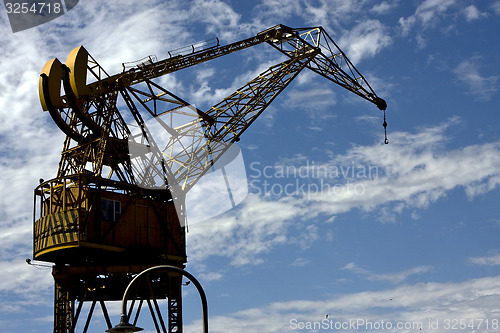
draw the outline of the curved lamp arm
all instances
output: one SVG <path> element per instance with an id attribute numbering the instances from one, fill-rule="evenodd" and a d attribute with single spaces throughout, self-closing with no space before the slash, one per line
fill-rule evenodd
<path id="1" fill-rule="evenodd" d="M 129 323 L 126 306 L 130 291 L 132 286 L 139 278 L 148 273 L 155 270 L 164 270 L 179 273 L 188 278 L 196 287 L 200 295 L 202 303 L 203 321 L 203 333 L 208 333 L 208 309 L 206 295 L 201 285 L 193 275 L 182 269 L 174 266 L 166 265 L 162 265 L 149 268 L 143 271 L 133 278 L 125 290 L 122 301 L 121 319 L 118 325 L 106 331 L 107 332 L 116 333 L 120 332 L 122 333 L 142 331 L 144 329 L 133 326 Z"/>

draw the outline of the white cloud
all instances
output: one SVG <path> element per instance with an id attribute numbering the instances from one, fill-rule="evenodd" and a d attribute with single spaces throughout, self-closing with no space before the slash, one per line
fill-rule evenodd
<path id="1" fill-rule="evenodd" d="M 283 302 L 270 303 L 258 308 L 251 308 L 226 315 L 214 316 L 210 318 L 210 332 L 293 332 L 295 323 L 317 322 L 330 324 L 330 319 L 335 324 L 359 319 L 365 321 L 353 331 L 362 331 L 366 330 L 365 324 L 379 322 L 391 322 L 395 327 L 398 322 L 414 327 L 410 329 L 393 329 L 388 331 L 406 332 L 423 331 L 447 332 L 444 325 L 447 319 L 453 318 L 474 319 L 483 319 L 482 327 L 477 327 L 479 321 L 474 321 L 476 332 L 488 332 L 490 327 L 486 328 L 485 321 L 497 320 L 497 312 L 500 306 L 500 277 L 495 276 L 453 283 L 439 283 L 433 282 L 410 285 L 404 285 L 391 289 L 376 291 L 365 291 L 320 299 L 314 301 L 299 299 Z M 202 326 L 198 320 L 185 327 L 186 332 L 194 332 Z M 429 324 L 438 322 L 438 327 L 429 327 Z"/>
<path id="2" fill-rule="evenodd" d="M 32 256 L 33 192 L 40 178 L 55 177 L 64 137 L 52 122 L 48 113 L 42 112 L 37 94 L 39 73 L 46 59 L 50 57 L 51 52 L 50 47 L 42 45 L 40 32 L 35 28 L 13 34 L 2 15 L 0 29 L 0 47 L 2 51 L 2 59 L 0 63 L 0 138 L 1 142 L 0 151 L 0 249 L 0 269 L 2 276 L 0 283 L 0 290 L 2 301 L 0 305 L 0 313 L 19 313 L 25 311 L 27 307 L 40 305 L 49 306 L 52 300 L 50 287 L 52 283 L 51 272 L 44 272 L 26 264 L 25 259 Z"/>
<path id="3" fill-rule="evenodd" d="M 308 1 L 295 0 L 279 1 L 273 0 L 264 2 L 254 7 L 254 11 L 259 13 L 259 18 L 252 25 L 263 28 L 279 23 L 286 23 L 295 17 L 299 17 L 310 26 L 322 26 L 336 42 L 344 35 L 344 39 L 346 43 L 339 43 L 339 47 L 347 49 L 351 42 L 359 44 L 354 47 L 358 52 L 367 52 L 364 56 L 368 57 L 372 56 L 382 48 L 387 46 L 390 42 L 390 37 L 386 28 L 381 27 L 380 21 L 366 19 L 365 15 L 369 11 L 378 14 L 388 13 L 393 8 L 397 6 L 397 2 L 390 2 L 384 1 L 379 4 L 375 5 L 370 9 L 366 9 L 366 0 L 353 0 L 349 1 L 339 0 L 330 0 Z M 351 60 L 359 59 L 359 53 L 353 58 L 347 53 Z M 365 44 L 370 37 L 373 45 Z M 289 25 L 293 28 L 299 28 L 300 26 Z M 368 25 L 375 24 L 373 28 Z M 353 38 L 363 39 L 358 41 Z M 353 22 L 356 22 L 353 27 Z"/>
<path id="4" fill-rule="evenodd" d="M 395 221 L 397 216 L 406 209 L 423 209 L 447 195 L 449 191 L 461 186 L 470 199 L 499 187 L 500 181 L 500 143 L 496 142 L 467 146 L 446 152 L 443 147 L 450 139 L 445 135 L 448 128 L 460 123 L 459 118 L 453 118 L 443 124 L 423 129 L 416 133 L 396 132 L 391 133 L 391 145 L 356 146 L 326 162 L 314 164 L 315 172 L 310 161 L 306 166 L 307 156 L 302 156 L 284 163 L 304 172 L 289 175 L 288 182 L 296 190 L 296 181 L 306 184 L 288 196 L 276 197 L 264 195 L 265 191 L 261 188 L 260 195 L 251 195 L 239 206 L 223 217 L 193 226 L 188 235 L 188 247 L 191 260 L 200 262 L 212 255 L 227 257 L 234 266 L 262 263 L 262 256 L 276 246 L 292 242 L 298 246 L 307 247 L 307 243 L 316 241 L 315 229 L 309 230 L 310 238 L 304 238 L 302 243 L 297 243 L 291 233 L 294 228 L 304 229 L 315 216 L 330 217 L 356 209 L 367 211 L 377 210 L 383 213 L 379 218 L 384 222 Z M 276 181 L 270 173 L 262 180 L 255 169 L 249 173 L 251 186 L 259 185 L 258 181 L 266 180 L 270 186 Z M 318 177 L 318 170 L 327 170 L 326 175 Z M 322 189 L 318 186 L 320 179 L 324 180 Z M 277 186 L 287 186 L 276 182 Z"/>
<path id="5" fill-rule="evenodd" d="M 196 0 L 192 5 L 189 14 L 190 15 L 189 20 L 198 20 L 206 24 L 207 33 L 216 35 L 223 39 L 221 40 L 232 41 L 236 39 L 237 33 L 241 31 L 239 22 L 241 15 L 235 12 L 231 6 L 225 2 L 218 0 Z"/>
<path id="6" fill-rule="evenodd" d="M 343 206 L 346 211 L 354 206 L 369 210 L 384 203 L 393 202 L 401 202 L 408 206 L 422 208 L 444 196 L 446 192 L 458 186 L 464 187 L 471 198 L 494 188 L 499 184 L 498 178 L 500 171 L 498 167 L 500 161 L 498 154 L 500 147 L 499 143 L 490 143 L 482 145 L 473 145 L 446 152 L 441 151 L 438 147 L 445 143 L 444 130 L 457 120 L 451 120 L 450 123 L 423 130 L 418 134 L 402 133 L 391 133 L 392 140 L 390 146 L 355 147 L 343 156 L 339 156 L 338 159 L 371 166 L 380 173 L 373 179 L 361 179 L 355 184 L 351 188 L 345 187 L 343 192 L 337 193 L 319 193 L 310 199 L 317 202 L 317 209 L 326 212 L 338 212 Z M 362 194 L 356 194 L 355 185 L 364 190 Z M 335 209 L 327 208 L 335 203 Z M 484 184 L 489 185 L 483 189 Z"/>
<path id="7" fill-rule="evenodd" d="M 485 76 L 480 73 L 480 68 L 478 64 L 480 61 L 480 57 L 476 56 L 466 60 L 462 61 L 453 71 L 459 82 L 468 87 L 470 93 L 480 100 L 489 100 L 497 93 L 497 83 L 500 76 Z"/>
<path id="8" fill-rule="evenodd" d="M 297 236 L 290 238 L 289 243 L 296 244 L 303 250 L 305 250 L 309 248 L 311 244 L 312 244 L 320 238 L 319 232 L 319 228 L 315 225 L 313 224 L 309 224 L 311 225 L 306 225 L 302 227 L 302 229 Z"/>
<path id="9" fill-rule="evenodd" d="M 273 201 L 250 194 L 243 203 L 241 208 L 231 212 L 222 217 L 213 219 L 190 227 L 187 237 L 188 254 L 193 262 L 201 262 L 212 255 L 216 255 L 231 258 L 231 264 L 237 266 L 257 264 L 262 263 L 262 259 L 257 256 L 266 253 L 273 247 L 280 244 L 284 244 L 287 240 L 286 231 L 289 227 L 286 223 L 301 215 L 300 207 L 294 207 L 289 198 Z"/>
<path id="10" fill-rule="evenodd" d="M 301 4 L 301 0 L 289 0 L 285 1 L 281 0 L 267 0 L 265 1 L 261 1 L 261 3 L 256 5 L 253 9 L 255 13 L 258 13 L 256 20 L 261 27 L 269 27 L 278 24 L 286 22 L 292 17 L 301 13 L 302 8 Z"/>
<path id="11" fill-rule="evenodd" d="M 379 53 L 384 48 L 391 44 L 392 41 L 388 30 L 379 20 L 366 20 L 360 23 L 351 30 L 345 34 L 339 39 L 338 44 L 344 51 L 348 57 L 354 64 L 358 64 L 362 59 L 372 57 Z"/>
<path id="12" fill-rule="evenodd" d="M 407 278 L 411 276 L 426 273 L 433 268 L 429 266 L 420 266 L 408 269 L 400 272 L 390 273 L 376 273 L 372 271 L 360 267 L 353 262 L 352 262 L 345 265 L 342 269 L 344 270 L 351 271 L 354 273 L 373 281 L 384 281 L 392 283 L 397 284 L 404 282 Z"/>
<path id="13" fill-rule="evenodd" d="M 305 266 L 309 264 L 309 260 L 301 257 L 300 257 L 296 259 L 290 264 L 292 266 L 301 267 Z"/>
<path id="14" fill-rule="evenodd" d="M 225 98 L 229 96 L 252 80 L 272 66 L 278 63 L 281 56 L 277 51 L 275 57 L 267 58 L 263 62 L 259 63 L 257 67 L 249 68 L 245 67 L 243 72 L 232 73 L 232 79 L 229 87 L 213 88 L 213 85 L 209 82 L 211 69 L 206 69 L 196 76 L 200 86 L 191 86 L 191 98 L 194 104 L 214 105 L 220 102 Z"/>
<path id="15" fill-rule="evenodd" d="M 426 0 L 417 7 L 414 14 L 406 18 L 401 17 L 399 20 L 403 35 L 406 36 L 410 31 L 416 23 L 420 23 L 424 29 L 433 26 L 438 23 L 438 18 L 441 16 L 450 8 L 456 3 L 456 0 Z"/>
<path id="16" fill-rule="evenodd" d="M 496 253 L 495 253 L 488 256 L 482 257 L 473 257 L 469 258 L 469 261 L 474 264 L 486 266 L 499 266 L 500 264 L 500 254 Z"/>
<path id="17" fill-rule="evenodd" d="M 463 12 L 467 21 L 470 22 L 479 19 L 483 17 L 487 17 L 488 15 L 487 13 L 483 13 L 479 11 L 477 7 L 473 5 L 470 5 L 464 9 Z"/>
<path id="18" fill-rule="evenodd" d="M 40 178 L 54 177 L 57 171 L 57 166 L 64 137 L 52 122 L 48 114 L 42 112 L 37 94 L 39 74 L 45 59 L 49 57 L 49 50 L 40 44 L 40 34 L 35 28 L 14 34 L 3 31 L 0 35 L 0 47 L 5 52 L 0 63 L 0 103 L 0 117 L 1 121 L 0 132 L 1 143 L 0 150 L 0 197 L 0 253 L 3 259 L 13 255 L 21 257 L 23 261 L 31 255 L 31 247 L 33 192 Z M 16 271 L 11 269 L 1 269 L 6 273 L 5 278 L 21 283 L 16 287 L 21 290 L 29 287 L 23 285 L 28 279 L 15 279 Z M 19 267 L 4 260 L 3 265 Z M 1 29 L 8 29 L 7 22 Z M 31 269 L 27 274 L 36 270 Z M 4 285 L 0 289 L 8 287 Z"/>
<path id="19" fill-rule="evenodd" d="M 438 15 L 445 12 L 451 6 L 455 4 L 456 0 L 425 0 L 421 5 L 417 7 L 415 13 L 420 20 L 421 20 L 424 25 L 430 24 L 433 19 Z"/>
<path id="20" fill-rule="evenodd" d="M 223 273 L 219 272 L 206 272 L 208 273 L 203 273 L 199 274 L 198 278 L 200 281 L 207 282 L 219 280 L 222 278 L 223 278 Z"/>
<path id="21" fill-rule="evenodd" d="M 220 28 L 224 26 L 227 28 L 234 28 L 238 23 L 241 16 L 240 14 L 236 13 L 232 7 L 224 1 L 216 0 L 196 0 L 192 7 L 192 13 L 199 12 L 201 16 L 205 17 L 208 26 L 215 26 Z"/>
<path id="22" fill-rule="evenodd" d="M 500 15 L 500 1 L 495 1 L 495 2 L 491 4 L 491 7 L 495 13 L 495 15 Z"/>
<path id="23" fill-rule="evenodd" d="M 76 47 L 83 44 L 89 52 L 109 74 L 122 72 L 122 62 L 134 61 L 150 55 L 158 55 L 161 59 L 163 55 L 167 55 L 167 51 L 198 41 L 192 37 L 192 31 L 187 27 L 189 15 L 188 7 L 176 1 L 168 2 L 161 2 L 155 1 L 147 4 L 130 1 L 126 4 L 109 1 L 101 1 L 77 6 L 67 14 L 61 17 L 63 24 L 68 26 L 71 31 L 76 32 L 68 35 L 75 41 L 69 40 L 65 42 Z M 70 49 L 60 59 L 63 63 Z M 50 29 L 51 26 L 42 25 L 43 29 Z M 175 15 L 168 15 L 169 19 L 164 19 L 169 12 Z M 116 13 L 108 16 L 107 13 Z"/>
<path id="24" fill-rule="evenodd" d="M 15 257 L 15 260 L 9 261 L 0 261 L 0 266 L 4 277 L 0 281 L 0 291 L 10 291 L 27 296 L 31 293 L 43 291 L 50 291 L 49 287 L 52 281 L 52 277 L 50 273 L 50 267 L 41 271 L 35 266 L 31 266 L 26 263 L 25 258 L 19 257 Z M 19 288 L 21 284 L 24 288 Z M 6 277 L 12 277 L 10 278 L 4 278 Z"/>
<path id="25" fill-rule="evenodd" d="M 408 34 L 413 26 L 415 24 L 416 20 L 415 16 L 411 16 L 407 18 L 406 19 L 402 17 L 399 19 L 399 23 L 402 29 L 402 32 L 403 36 L 409 35 Z"/>
<path id="26" fill-rule="evenodd" d="M 315 120 L 321 122 L 330 118 L 335 118 L 335 114 L 331 114 L 331 107 L 336 104 L 336 94 L 332 89 L 321 86 L 310 84 L 308 89 L 307 87 L 300 88 L 296 88 L 289 90 L 285 93 L 287 97 L 283 103 L 288 109 L 295 110 L 306 111 L 313 122 Z"/>
<path id="27" fill-rule="evenodd" d="M 301 16 L 307 21 L 315 25 L 321 25 L 326 29 L 330 28 L 329 30 L 333 31 L 331 24 L 338 29 L 344 23 L 352 20 L 352 18 L 360 13 L 363 9 L 363 1 L 357 0 L 350 1 L 336 0 L 321 0 L 316 2 L 304 1 L 305 8 L 301 8 Z"/>
<path id="28" fill-rule="evenodd" d="M 392 9 L 398 5 L 398 3 L 397 1 L 391 2 L 384 1 L 380 3 L 373 6 L 370 10 L 370 11 L 380 15 L 389 13 Z"/>
<path id="29" fill-rule="evenodd" d="M 305 3 L 305 12 L 310 16 L 310 20 L 314 22 L 318 22 L 319 25 L 323 26 L 327 26 L 330 21 L 331 17 L 330 18 L 331 11 L 328 7 L 328 3 L 325 1 L 319 1 L 314 4 L 309 2 Z M 345 2 L 343 3 L 347 5 L 342 6 L 344 7 L 339 7 L 337 12 L 342 12 L 346 6 L 350 6 Z"/>

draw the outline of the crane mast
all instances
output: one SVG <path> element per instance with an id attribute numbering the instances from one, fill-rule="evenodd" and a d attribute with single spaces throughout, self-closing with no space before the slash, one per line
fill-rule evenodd
<path id="1" fill-rule="evenodd" d="M 55 263 L 53 274 L 55 282 L 54 332 L 73 332 L 84 302 L 93 302 L 84 331 L 88 328 L 93 309 L 97 302 L 101 305 L 107 324 L 111 328 L 105 301 L 120 299 L 124 287 L 131 277 L 145 268 L 160 264 L 170 264 L 182 268 L 186 264 L 185 239 L 185 225 L 173 204 L 174 199 L 183 198 L 224 154 L 230 147 L 302 70 L 307 68 L 372 103 L 385 112 L 386 102 L 376 94 L 368 83 L 322 27 L 296 29 L 281 25 L 276 25 L 253 36 L 227 45 L 220 45 L 218 38 L 213 44 L 198 44 L 170 52 L 166 59 L 158 61 L 151 56 L 131 67 L 124 64 L 122 73 L 109 75 L 82 45 L 71 51 L 64 65 L 57 58 L 47 62 L 40 77 L 39 91 L 42 108 L 50 114 L 56 124 L 66 135 L 57 177 L 41 183 L 35 190 L 36 210 L 34 220 L 34 259 Z M 270 45 L 284 55 L 284 60 L 270 67 L 215 105 L 203 112 L 154 81 L 162 76 L 263 43 Z M 166 281 L 158 278 L 150 281 L 149 288 L 137 291 L 136 299 L 168 299 L 168 332 L 182 332 L 181 276 L 172 276 Z M 148 125 L 148 119 L 155 119 L 169 136 L 165 144 L 158 144 Z M 125 111 L 120 111 L 118 105 L 123 99 Z M 180 124 L 173 116 L 179 115 L 184 121 Z M 127 124 L 130 114 L 135 124 Z M 157 309 L 156 314 L 162 323 L 161 313 Z M 152 314 L 155 307 L 148 303 Z"/>

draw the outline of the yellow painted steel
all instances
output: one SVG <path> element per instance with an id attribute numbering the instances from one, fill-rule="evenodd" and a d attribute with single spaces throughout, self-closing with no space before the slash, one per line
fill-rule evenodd
<path id="1" fill-rule="evenodd" d="M 62 64 L 56 57 L 46 63 L 43 68 L 41 72 L 42 75 L 46 75 L 48 78 L 48 86 L 49 96 L 45 96 L 43 89 L 43 80 L 41 76 L 39 79 L 39 96 L 42 108 L 45 112 L 49 109 L 47 103 L 49 99 L 55 108 L 59 108 L 64 106 L 64 102 L 60 96 L 61 88 L 62 68 Z"/>
<path id="2" fill-rule="evenodd" d="M 90 91 L 86 84 L 87 76 L 87 64 L 89 55 L 87 51 L 83 46 L 79 46 L 71 51 L 66 61 L 66 65 L 69 69 L 70 73 L 70 83 L 74 94 L 76 98 L 80 98 L 81 96 L 88 95 Z"/>
<path id="3" fill-rule="evenodd" d="M 35 259 L 38 256 L 48 252 L 65 248 L 78 246 L 78 211 L 76 209 L 68 211 L 52 213 L 41 218 L 35 222 L 34 229 L 34 249 Z"/>
<path id="4" fill-rule="evenodd" d="M 39 257 L 51 252 L 58 251 L 66 249 L 75 248 L 79 246 L 78 243 L 73 243 L 75 244 L 58 245 L 58 246 L 45 249 L 42 250 L 38 252 L 36 252 L 36 255 L 34 259 L 36 259 Z"/>

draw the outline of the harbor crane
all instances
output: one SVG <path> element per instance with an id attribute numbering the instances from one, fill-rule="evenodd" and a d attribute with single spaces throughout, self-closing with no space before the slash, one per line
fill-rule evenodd
<path id="1" fill-rule="evenodd" d="M 75 332 L 77 326 L 87 333 L 96 305 L 100 306 L 108 329 L 112 327 L 106 302 L 120 300 L 127 285 L 137 274 L 156 265 L 168 265 L 184 268 L 187 261 L 185 236 L 186 228 L 184 207 L 177 204 L 210 169 L 301 71 L 306 68 L 368 101 L 384 112 L 384 128 L 386 102 L 375 93 L 366 80 L 322 27 L 298 28 L 276 25 L 253 36 L 222 46 L 217 38 L 172 51 L 162 60 L 149 56 L 136 63 L 124 63 L 122 72 L 109 75 L 82 45 L 72 50 L 64 65 L 56 57 L 44 64 L 39 81 L 39 94 L 42 108 L 49 113 L 55 123 L 66 135 L 56 178 L 47 181 L 41 180 L 35 191 L 33 259 L 53 263 L 52 273 L 55 285 L 54 308 L 54 333 Z M 208 110 L 200 110 L 163 86 L 161 77 L 260 44 L 267 44 L 282 54 L 282 61 L 268 68 Z M 170 274 L 168 278 L 152 275 L 134 291 L 129 313 L 135 312 L 134 326 L 142 307 L 149 308 L 157 332 L 182 332 L 182 275 Z M 147 124 L 147 119 L 157 119 L 169 138 L 164 146 L 157 143 Z M 157 300 L 167 300 L 168 318 L 163 318 Z M 83 316 L 85 302 L 88 306 L 87 319 L 78 321 Z"/>

